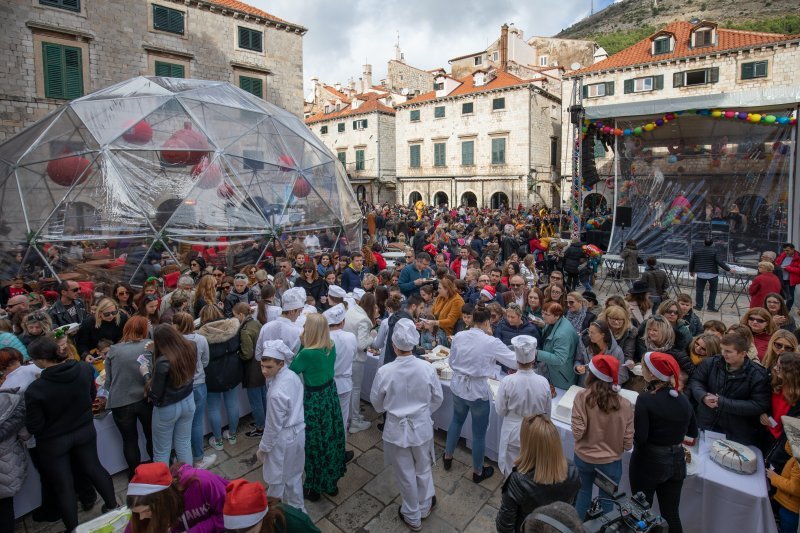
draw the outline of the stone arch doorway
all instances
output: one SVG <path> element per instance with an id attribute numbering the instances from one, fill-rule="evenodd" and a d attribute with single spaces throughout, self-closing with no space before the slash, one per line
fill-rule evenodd
<path id="1" fill-rule="evenodd" d="M 476 195 L 472 192 L 467 191 L 463 194 L 461 198 L 461 205 L 468 207 L 477 207 L 477 199 Z"/>
<path id="2" fill-rule="evenodd" d="M 494 193 L 491 197 L 490 202 L 490 207 L 493 209 L 499 209 L 503 207 L 509 208 L 509 197 L 504 193 L 499 191 Z"/>
<path id="3" fill-rule="evenodd" d="M 366 199 L 366 189 L 364 185 L 358 185 L 356 189 L 357 200 L 360 202 L 364 202 Z"/>
<path id="4" fill-rule="evenodd" d="M 449 203 L 449 199 L 447 194 L 442 191 L 435 192 L 433 199 L 433 205 L 438 207 L 443 206 L 447 206 Z"/>
<path id="5" fill-rule="evenodd" d="M 422 200 L 423 199 L 421 194 L 417 191 L 414 191 L 410 193 L 409 198 L 409 206 L 413 207 L 415 203 Z"/>

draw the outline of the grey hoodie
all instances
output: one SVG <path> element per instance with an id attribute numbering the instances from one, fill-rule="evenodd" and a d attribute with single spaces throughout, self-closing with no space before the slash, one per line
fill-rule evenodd
<path id="1" fill-rule="evenodd" d="M 617 358 L 620 363 L 620 368 L 618 376 L 620 386 L 629 380 L 629 373 L 628 369 L 625 365 L 625 357 L 622 349 L 618 344 L 613 335 L 611 337 L 611 343 L 608 350 L 606 350 L 606 355 L 611 355 Z M 575 358 L 574 364 L 576 367 L 580 365 L 588 365 L 592 356 L 598 354 L 591 354 L 588 352 L 589 348 L 588 334 L 585 334 L 581 339 Z M 583 374 L 578 374 L 578 384 L 583 387 L 585 380 L 585 373 Z"/>

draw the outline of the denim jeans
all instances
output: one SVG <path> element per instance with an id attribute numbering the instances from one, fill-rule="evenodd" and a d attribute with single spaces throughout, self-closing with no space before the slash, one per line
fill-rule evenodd
<path id="1" fill-rule="evenodd" d="M 220 410 L 221 404 L 224 400 L 228 422 L 228 429 L 231 434 L 236 434 L 240 415 L 238 393 L 240 387 L 238 385 L 232 389 L 221 393 L 213 392 L 208 392 L 207 401 L 207 409 L 209 422 L 213 434 L 216 439 L 220 439 L 222 435 Z"/>
<path id="2" fill-rule="evenodd" d="M 578 470 L 581 486 L 577 496 L 575 506 L 580 519 L 583 520 L 587 511 L 591 505 L 595 474 L 595 469 L 599 470 L 610 478 L 618 485 L 622 474 L 622 463 L 621 459 L 607 464 L 592 464 L 584 461 L 574 454 L 574 464 Z M 613 508 L 611 501 L 612 495 L 600 490 L 598 495 L 609 500 L 600 502 L 604 513 L 610 512 Z"/>
<path id="3" fill-rule="evenodd" d="M 205 432 L 205 422 L 204 417 L 206 409 L 207 391 L 207 387 L 205 383 L 193 385 L 193 396 L 195 403 L 195 411 L 192 422 L 191 435 L 191 445 L 193 458 L 195 462 L 200 461 L 204 455 L 204 445 L 203 440 Z"/>
<path id="4" fill-rule="evenodd" d="M 191 439 L 192 422 L 195 411 L 194 397 L 190 395 L 179 402 L 161 407 L 156 406 L 153 410 L 153 445 L 154 451 L 153 462 L 162 462 L 169 465 L 170 453 L 174 448 L 178 462 L 192 464 Z"/>
<path id="5" fill-rule="evenodd" d="M 707 309 L 716 309 L 716 300 L 719 278 L 718 276 L 708 279 L 703 279 L 698 276 L 696 279 L 696 292 L 695 305 L 699 308 L 703 308 L 703 297 L 706 283 L 709 285 L 709 296 Z"/>
<path id="6" fill-rule="evenodd" d="M 478 473 L 483 471 L 485 448 L 485 440 L 489 422 L 490 404 L 489 400 L 475 400 L 471 401 L 465 400 L 454 394 L 452 395 L 454 412 L 447 434 L 445 452 L 448 456 L 452 455 L 455 449 L 468 413 L 471 413 L 472 429 L 472 449 L 473 471 Z"/>
<path id="7" fill-rule="evenodd" d="M 795 533 L 798 529 L 798 513 L 795 513 L 781 506 L 779 507 L 780 529 L 780 533 L 785 533 L 790 532 Z"/>
<path id="8" fill-rule="evenodd" d="M 245 388 L 251 409 L 254 422 L 258 428 L 264 428 L 265 423 L 266 390 L 264 385 L 250 388 Z"/>

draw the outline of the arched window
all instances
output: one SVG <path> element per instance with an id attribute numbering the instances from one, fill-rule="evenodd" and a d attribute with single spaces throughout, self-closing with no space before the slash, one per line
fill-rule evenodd
<path id="1" fill-rule="evenodd" d="M 461 198 L 461 205 L 468 207 L 477 207 L 477 198 L 475 194 L 471 192 L 465 192 Z"/>
<path id="2" fill-rule="evenodd" d="M 503 207 L 509 207 L 509 200 L 508 196 L 504 193 L 498 191 L 491 196 L 490 205 L 491 209 L 499 209 Z"/>
<path id="3" fill-rule="evenodd" d="M 443 206 L 447 206 L 449 202 L 447 193 L 440 191 L 434 195 L 433 204 L 438 207 Z"/>
<path id="4" fill-rule="evenodd" d="M 423 199 L 421 194 L 417 191 L 413 191 L 409 196 L 409 205 L 413 207 L 415 203 Z"/>

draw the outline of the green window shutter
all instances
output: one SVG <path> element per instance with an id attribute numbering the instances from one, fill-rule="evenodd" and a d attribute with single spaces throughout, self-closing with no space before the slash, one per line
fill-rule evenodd
<path id="1" fill-rule="evenodd" d="M 240 26 L 238 28 L 239 48 L 259 52 L 263 51 L 263 33 L 252 29 Z"/>
<path id="2" fill-rule="evenodd" d="M 64 77 L 62 67 L 62 59 L 61 46 L 48 43 L 43 43 L 43 55 L 44 75 L 45 97 L 50 98 L 64 98 Z"/>
<path id="3" fill-rule="evenodd" d="M 755 63 L 755 77 L 768 77 L 768 61 L 760 61 Z"/>
<path id="4" fill-rule="evenodd" d="M 502 138 L 496 138 L 492 140 L 492 164 L 505 164 L 506 160 L 505 155 L 506 149 L 506 139 Z"/>
<path id="5" fill-rule="evenodd" d="M 625 94 L 629 94 L 634 92 L 634 80 L 632 79 L 628 79 L 624 80 L 624 92 Z"/>
<path id="6" fill-rule="evenodd" d="M 410 113 L 410 121 L 412 122 L 419 121 L 420 119 L 420 110 L 411 110 Z"/>
<path id="7" fill-rule="evenodd" d="M 354 120 L 352 123 L 352 129 L 355 130 L 357 129 L 358 120 Z"/>
<path id="8" fill-rule="evenodd" d="M 321 134 L 327 134 L 328 132 L 328 126 L 322 126 L 321 129 Z"/>
<path id="9" fill-rule="evenodd" d="M 682 87 L 684 83 L 684 73 L 682 72 L 677 72 L 673 74 L 673 87 Z"/>
<path id="10" fill-rule="evenodd" d="M 345 130 L 345 123 L 338 123 L 337 126 L 337 131 L 340 132 L 344 132 Z"/>
<path id="11" fill-rule="evenodd" d="M 185 78 L 185 70 L 184 65 L 159 61 L 155 61 L 155 75 L 161 77 Z"/>
<path id="12" fill-rule="evenodd" d="M 80 0 L 40 0 L 39 3 L 46 6 L 55 7 L 67 10 L 79 12 L 80 10 Z"/>
<path id="13" fill-rule="evenodd" d="M 365 129 L 368 127 L 368 120 L 366 119 L 362 119 L 362 124 Z"/>
<path id="14" fill-rule="evenodd" d="M 588 87 L 587 85 L 583 85 L 582 88 L 582 93 L 583 98 L 588 98 Z"/>
<path id="15" fill-rule="evenodd" d="M 78 48 L 68 47 L 64 47 L 65 69 L 65 83 L 64 87 L 66 99 L 72 99 L 77 98 L 83 95 L 83 84 L 82 65 L 81 50 Z"/>
<path id="16" fill-rule="evenodd" d="M 170 64 L 163 62 L 155 61 L 155 75 L 159 77 L 170 77 L 171 71 Z"/>
<path id="17" fill-rule="evenodd" d="M 50 43 L 43 43 L 43 56 L 45 97 L 63 99 L 73 99 L 83 95 L 82 50 L 76 47 L 63 46 Z"/>
<path id="18" fill-rule="evenodd" d="M 420 145 L 411 145 L 409 153 L 410 159 L 410 167 L 414 168 L 418 168 L 421 166 L 420 155 Z"/>
<path id="19" fill-rule="evenodd" d="M 358 171 L 363 171 L 365 168 L 365 163 L 364 150 L 356 150 L 355 154 L 356 164 L 356 168 L 354 168 Z"/>
<path id="20" fill-rule="evenodd" d="M 182 35 L 184 32 L 184 13 L 178 10 L 172 9 L 162 6 L 153 4 L 153 24 L 154 28 L 163 31 L 165 31 Z"/>
<path id="21" fill-rule="evenodd" d="M 708 73 L 707 75 L 708 77 L 707 82 L 710 83 L 717 83 L 719 80 L 719 68 L 717 67 L 712 67 L 708 69 Z"/>
<path id="22" fill-rule="evenodd" d="M 751 79 L 755 78 L 755 62 L 750 62 L 741 64 L 741 79 Z"/>
<path id="23" fill-rule="evenodd" d="M 259 98 L 263 98 L 263 80 L 259 78 L 250 77 L 246 76 L 239 76 L 240 84 L 240 88 L 249 93 Z"/>
<path id="24" fill-rule="evenodd" d="M 439 106 L 434 108 L 434 117 L 437 118 L 444 118 L 445 116 L 445 107 L 443 106 Z"/>
<path id="25" fill-rule="evenodd" d="M 615 83 L 613 82 L 606 82 L 606 90 L 605 94 L 606 96 L 610 96 L 614 95 L 614 89 Z"/>
<path id="26" fill-rule="evenodd" d="M 337 156 L 342 165 L 346 166 L 346 152 L 342 151 L 337 153 Z"/>
<path id="27" fill-rule="evenodd" d="M 655 75 L 657 76 L 653 76 L 653 89 L 656 90 L 663 90 L 664 86 L 664 76 L 662 75 Z"/>
<path id="28" fill-rule="evenodd" d="M 462 165 L 466 166 L 470 166 L 474 165 L 474 141 L 463 141 L 462 144 Z"/>
<path id="29" fill-rule="evenodd" d="M 446 143 L 434 143 L 434 166 L 441 167 L 446 166 Z"/>
<path id="30" fill-rule="evenodd" d="M 467 103 L 463 103 L 462 106 L 462 114 L 469 114 L 473 113 L 474 108 L 474 104 L 473 102 L 469 102 Z"/>
<path id="31" fill-rule="evenodd" d="M 503 98 L 495 98 L 494 100 L 493 98 L 492 106 L 493 110 L 498 110 L 505 109 L 505 99 Z"/>

